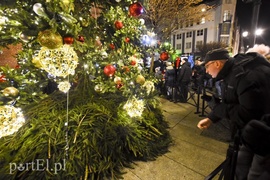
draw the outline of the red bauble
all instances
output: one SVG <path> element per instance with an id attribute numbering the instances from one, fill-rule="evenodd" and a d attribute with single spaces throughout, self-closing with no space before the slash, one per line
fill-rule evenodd
<path id="1" fill-rule="evenodd" d="M 115 21 L 115 23 L 114 24 L 116 29 L 119 30 L 123 28 L 123 23 L 120 21 Z"/>
<path id="2" fill-rule="evenodd" d="M 135 66 L 137 64 L 136 60 L 132 60 L 130 63 L 130 65 Z"/>
<path id="3" fill-rule="evenodd" d="M 125 40 L 126 43 L 129 43 L 130 42 L 130 38 L 126 37 Z"/>
<path id="4" fill-rule="evenodd" d="M 75 39 L 71 36 L 65 36 L 63 39 L 64 43 L 69 45 L 73 44 L 74 40 Z"/>
<path id="5" fill-rule="evenodd" d="M 112 43 L 109 45 L 112 50 L 116 49 L 115 48 L 115 45 Z"/>
<path id="6" fill-rule="evenodd" d="M 162 52 L 160 55 L 160 59 L 163 61 L 164 61 L 168 60 L 169 56 L 168 52 L 164 51 L 166 52 Z"/>
<path id="7" fill-rule="evenodd" d="M 127 66 L 123 66 L 122 69 L 124 72 L 125 73 L 129 73 L 130 72 L 130 68 Z"/>
<path id="8" fill-rule="evenodd" d="M 111 64 L 109 64 L 105 66 L 104 69 L 104 73 L 105 75 L 110 77 L 114 75 L 116 70 L 116 68 Z"/>
<path id="9" fill-rule="evenodd" d="M 116 88 L 119 89 L 122 87 L 123 87 L 123 83 L 118 83 L 117 85 L 116 83 Z"/>
<path id="10" fill-rule="evenodd" d="M 82 44 L 85 40 L 83 36 L 79 35 L 78 37 L 78 41 L 82 42 Z"/>
<path id="11" fill-rule="evenodd" d="M 129 14 L 132 16 L 136 17 L 140 16 L 143 12 L 143 6 L 138 2 L 134 3 L 129 6 Z"/>

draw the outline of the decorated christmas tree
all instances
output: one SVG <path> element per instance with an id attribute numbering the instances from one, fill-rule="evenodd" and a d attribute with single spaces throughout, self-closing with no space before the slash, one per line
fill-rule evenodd
<path id="1" fill-rule="evenodd" d="M 0 179 L 118 179 L 121 175 L 124 167 L 129 167 L 134 160 L 151 160 L 166 152 L 172 141 L 167 129 L 168 125 L 163 116 L 155 87 L 157 80 L 154 75 L 144 64 L 145 46 L 142 46 L 142 33 L 147 31 L 144 21 L 141 17 L 144 7 L 142 3 L 129 0 L 28 0 L 22 1 L 11 0 L 1 1 L 0 12 L 0 39 L 1 53 L 0 57 L 1 65 L 0 86 L 1 90 L 0 123 Z"/>

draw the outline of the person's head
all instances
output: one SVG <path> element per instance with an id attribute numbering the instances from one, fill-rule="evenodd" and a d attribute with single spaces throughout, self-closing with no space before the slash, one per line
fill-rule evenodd
<path id="1" fill-rule="evenodd" d="M 204 65 L 207 73 L 211 75 L 213 78 L 217 77 L 218 74 L 223 67 L 224 65 L 227 61 L 230 58 L 229 53 L 226 49 L 222 48 L 218 48 L 220 49 L 215 49 L 208 52 L 205 57 Z"/>
<path id="2" fill-rule="evenodd" d="M 201 65 L 203 62 L 201 58 L 199 57 L 198 56 L 195 60 L 195 65 Z"/>
<path id="3" fill-rule="evenodd" d="M 181 61 L 181 64 L 183 64 L 189 61 L 188 60 L 187 58 L 183 58 Z"/>

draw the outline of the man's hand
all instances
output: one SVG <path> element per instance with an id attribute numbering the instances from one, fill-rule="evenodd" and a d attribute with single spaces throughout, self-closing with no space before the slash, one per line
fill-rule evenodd
<path id="1" fill-rule="evenodd" d="M 198 124 L 197 125 L 198 128 L 203 130 L 204 129 L 210 128 L 209 127 L 212 123 L 212 122 L 209 118 L 205 118 L 205 119 L 200 120 Z"/>

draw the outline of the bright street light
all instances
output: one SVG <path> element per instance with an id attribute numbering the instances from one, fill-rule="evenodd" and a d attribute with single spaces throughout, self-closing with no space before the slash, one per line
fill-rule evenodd
<path id="1" fill-rule="evenodd" d="M 264 34 L 263 33 L 263 29 L 257 29 L 255 32 L 255 34 L 256 36 Z"/>
<path id="2" fill-rule="evenodd" d="M 249 33 L 247 32 L 249 31 L 244 31 L 242 34 L 243 37 L 247 37 Z"/>

